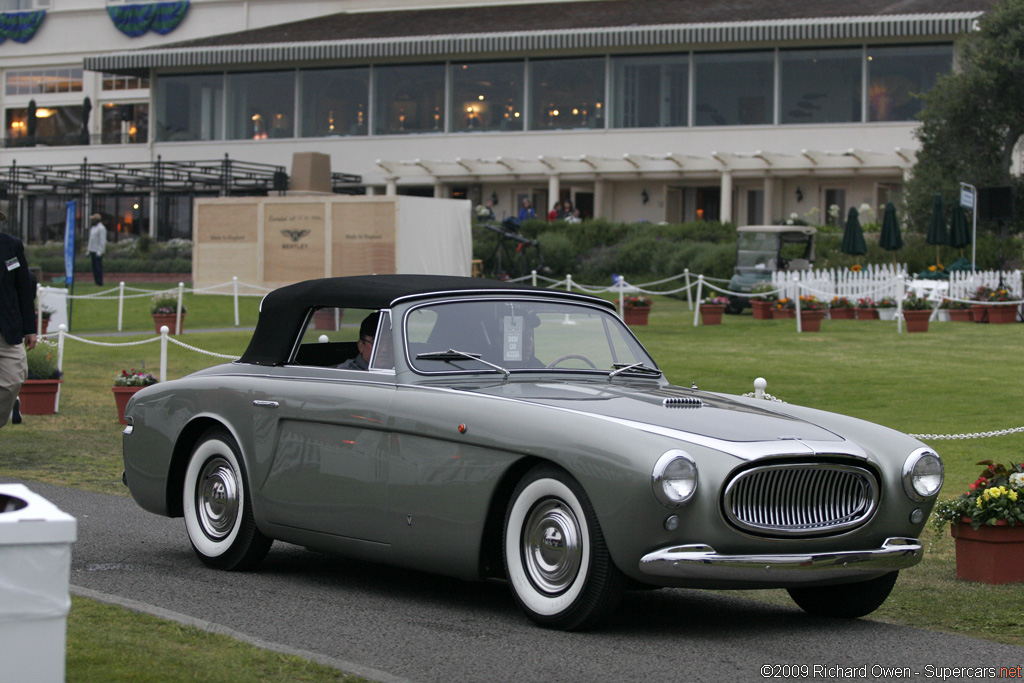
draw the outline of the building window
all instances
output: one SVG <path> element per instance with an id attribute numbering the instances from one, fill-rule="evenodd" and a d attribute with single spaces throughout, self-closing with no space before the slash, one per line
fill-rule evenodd
<path id="1" fill-rule="evenodd" d="M 47 9 L 51 7 L 51 0 L 0 0 L 0 12 L 20 11 L 42 9 Z"/>
<path id="2" fill-rule="evenodd" d="M 773 53 L 765 51 L 731 53 L 704 53 L 695 55 L 695 124 L 699 126 L 750 125 L 771 124 L 773 120 L 774 64 Z"/>
<path id="3" fill-rule="evenodd" d="M 953 63 L 953 49 L 951 45 L 927 46 L 868 47 L 869 103 L 869 121 L 913 121 L 924 104 L 916 95 L 926 93 L 934 86 L 939 75 L 950 74 Z"/>
<path id="4" fill-rule="evenodd" d="M 227 109 L 227 121 L 226 140 L 248 139 L 255 140 L 287 138 L 294 137 L 295 86 L 296 71 L 275 72 L 229 73 L 226 79 Z"/>
<path id="5" fill-rule="evenodd" d="M 519 131 L 523 130 L 524 61 L 512 62 L 462 63 L 451 64 L 451 72 L 450 130 L 459 132 L 470 131 Z"/>
<path id="6" fill-rule="evenodd" d="M 30 120 L 28 108 L 11 108 L 6 110 L 6 136 L 5 145 L 9 147 L 28 146 L 65 146 L 83 144 L 88 144 L 88 140 L 82 141 L 83 107 L 80 105 L 65 106 L 36 107 L 35 122 Z"/>
<path id="7" fill-rule="evenodd" d="M 445 125 L 445 66 L 438 64 L 376 67 L 374 71 L 376 91 L 374 119 L 374 132 L 379 135 L 443 132 Z"/>
<path id="8" fill-rule="evenodd" d="M 222 74 L 200 74 L 202 75 L 162 76 L 157 79 L 156 101 L 157 105 L 156 140 L 163 141 L 222 140 L 223 104 L 223 86 L 224 78 Z"/>
<path id="9" fill-rule="evenodd" d="M 102 90 L 109 91 L 144 89 L 149 88 L 149 80 L 147 77 L 127 76 L 117 74 L 103 73 Z"/>
<path id="10" fill-rule="evenodd" d="M 149 105 L 145 103 L 103 103 L 101 114 L 101 144 L 142 144 L 148 142 L 148 113 Z"/>
<path id="11" fill-rule="evenodd" d="M 862 95 L 863 83 L 862 74 L 863 50 L 859 48 L 847 49 L 805 50 L 785 50 L 780 52 L 780 124 L 858 122 L 862 120 Z"/>
<path id="12" fill-rule="evenodd" d="M 536 60 L 530 62 L 530 116 L 529 129 L 536 130 L 584 128 L 599 129 L 604 127 L 605 79 L 605 60 L 601 58 Z"/>
<path id="13" fill-rule="evenodd" d="M 67 67 L 67 68 L 29 70 L 7 72 L 5 92 L 7 96 L 16 95 L 30 95 L 56 93 L 82 92 L 82 68 Z"/>
<path id="14" fill-rule="evenodd" d="M 831 188 L 824 189 L 824 195 L 826 211 L 826 224 L 833 226 L 841 226 L 845 225 L 846 219 L 846 193 L 845 189 Z"/>
<path id="15" fill-rule="evenodd" d="M 369 67 L 360 68 L 309 70 L 300 72 L 301 123 L 300 137 L 356 136 L 368 134 Z"/>
<path id="16" fill-rule="evenodd" d="M 650 57 L 630 57 L 612 58 L 613 101 L 614 111 L 612 125 L 617 128 L 657 127 L 679 127 L 688 125 L 688 58 L 684 55 L 662 55 Z"/>

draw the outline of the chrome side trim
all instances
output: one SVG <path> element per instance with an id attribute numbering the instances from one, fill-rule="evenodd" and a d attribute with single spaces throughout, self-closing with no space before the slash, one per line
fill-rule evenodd
<path id="1" fill-rule="evenodd" d="M 698 580 L 751 585 L 779 586 L 821 583 L 850 578 L 864 578 L 910 567 L 921 561 L 924 549 L 919 539 L 897 537 L 888 539 L 877 549 L 798 554 L 760 555 L 720 555 L 709 545 L 697 544 L 663 548 L 647 554 L 639 562 L 639 570 L 645 575 L 684 580 Z"/>

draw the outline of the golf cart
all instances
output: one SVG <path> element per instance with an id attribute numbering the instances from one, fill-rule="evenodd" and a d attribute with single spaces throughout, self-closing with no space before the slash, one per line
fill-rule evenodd
<path id="1" fill-rule="evenodd" d="M 810 269 L 814 259 L 814 240 L 816 228 L 809 226 L 779 225 L 752 225 L 737 228 L 737 254 L 735 272 L 730 281 L 728 289 L 733 292 L 750 293 L 755 285 L 766 282 L 771 282 L 772 274 L 777 271 L 800 271 Z M 749 298 L 740 296 L 730 296 L 730 303 L 726 310 L 731 313 L 738 313 L 749 304 Z"/>

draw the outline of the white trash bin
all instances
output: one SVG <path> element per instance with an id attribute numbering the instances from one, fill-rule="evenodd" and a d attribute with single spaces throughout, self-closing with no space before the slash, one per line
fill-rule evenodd
<path id="1" fill-rule="evenodd" d="M 0 484 L 0 683 L 63 682 L 65 677 L 67 615 L 70 609 L 69 580 L 72 543 L 76 540 L 77 523 L 75 518 L 62 511 L 49 501 L 19 484 Z"/>

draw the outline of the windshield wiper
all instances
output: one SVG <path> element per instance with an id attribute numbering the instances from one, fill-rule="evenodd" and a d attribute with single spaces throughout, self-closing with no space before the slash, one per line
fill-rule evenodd
<path id="1" fill-rule="evenodd" d="M 608 376 L 609 380 L 619 375 L 627 372 L 658 376 L 662 375 L 661 371 L 655 368 L 650 367 L 641 362 L 629 364 L 618 363 L 614 364 L 615 369 Z"/>
<path id="2" fill-rule="evenodd" d="M 473 353 L 452 349 L 445 351 L 439 351 L 419 353 L 416 357 L 417 360 L 436 360 L 449 362 L 452 361 L 465 359 L 474 360 L 490 367 L 502 373 L 506 380 L 510 375 L 510 371 L 498 365 L 482 359 L 482 354 L 478 353 Z"/>

